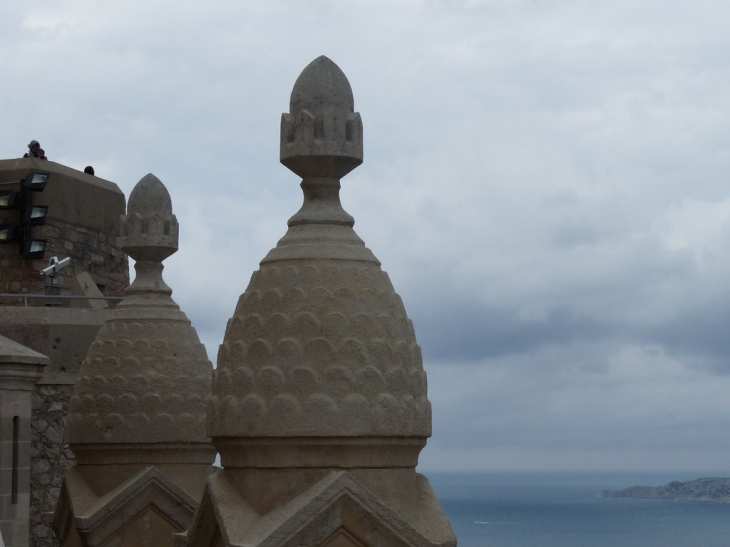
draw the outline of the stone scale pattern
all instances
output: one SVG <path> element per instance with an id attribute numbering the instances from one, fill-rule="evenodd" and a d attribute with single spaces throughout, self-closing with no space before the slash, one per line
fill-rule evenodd
<path id="1" fill-rule="evenodd" d="M 208 441 L 205 429 L 207 405 L 210 394 L 212 366 L 198 337 L 188 318 L 171 298 L 171 290 L 162 279 L 162 260 L 177 251 L 178 227 L 167 188 L 151 173 L 140 181 L 130 195 L 127 215 L 123 217 L 120 247 L 136 260 L 137 278 L 125 293 L 125 297 L 101 328 L 82 365 L 72 399 L 68 426 L 71 443 L 196 443 Z"/>
<path id="2" fill-rule="evenodd" d="M 337 435 L 345 431 L 353 435 L 387 435 L 396 428 L 402 435 L 429 436 L 431 423 L 430 404 L 426 397 L 426 377 L 412 325 L 386 274 L 375 264 L 326 262 L 318 265 L 264 266 L 254 274 L 229 323 L 218 356 L 219 366 L 215 373 L 212 421 L 228 435 Z"/>
<path id="3" fill-rule="evenodd" d="M 111 319 L 102 327 L 83 364 L 71 403 L 72 410 L 68 425 L 74 443 L 117 442 L 127 443 L 152 442 L 194 442 L 205 438 L 205 419 L 210 381 L 210 364 L 192 326 L 184 321 L 150 322 L 128 321 Z M 197 358 L 178 359 L 177 355 L 184 356 L 197 355 Z M 171 342 L 171 334 L 178 338 Z M 140 359 L 145 354 L 151 356 Z"/>
<path id="4" fill-rule="evenodd" d="M 363 161 L 362 120 L 354 110 L 352 91 L 345 75 L 331 60 L 320 56 L 305 68 L 292 89 L 289 113 L 281 116 L 280 162 L 302 178 L 303 206 L 288 221 L 288 231 L 261 262 L 228 323 L 215 370 L 208 429 L 225 468 L 209 477 L 205 494 L 183 544 L 191 547 L 288 545 L 455 547 L 456 538 L 426 478 L 415 472 L 419 454 L 431 432 L 431 412 L 420 349 L 401 300 L 379 262 L 353 230 L 354 220 L 339 204 L 340 179 Z"/>

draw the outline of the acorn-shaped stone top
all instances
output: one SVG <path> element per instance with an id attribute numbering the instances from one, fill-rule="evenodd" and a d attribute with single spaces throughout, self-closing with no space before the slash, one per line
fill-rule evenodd
<path id="1" fill-rule="evenodd" d="M 166 187 L 153 175 L 148 175 L 139 182 L 130 195 L 127 214 L 123 219 L 122 248 L 136 259 L 137 278 L 127 290 L 124 298 L 100 329 L 81 367 L 71 402 L 67 438 L 76 451 L 86 445 L 138 446 L 163 444 L 174 449 L 176 461 L 185 461 L 185 449 L 176 447 L 177 443 L 184 443 L 188 447 L 210 446 L 205 427 L 206 411 L 211 389 L 212 366 L 194 328 L 170 296 L 171 290 L 162 280 L 162 259 L 177 250 L 178 227 Z M 77 454 L 78 463 L 86 463 L 87 453 L 80 449 Z M 211 462 L 215 452 L 210 452 Z"/>
<path id="2" fill-rule="evenodd" d="M 401 301 L 377 259 L 353 230 L 353 219 L 341 207 L 339 197 L 340 182 L 330 169 L 358 158 L 347 150 L 361 149 L 360 116 L 352 113 L 352 94 L 344 74 L 327 57 L 319 57 L 306 68 L 293 88 L 291 115 L 284 115 L 282 138 L 282 162 L 290 168 L 305 156 L 309 160 L 302 186 L 305 204 L 290 220 L 287 233 L 261 263 L 239 301 L 220 347 L 209 416 L 209 431 L 221 453 L 225 466 L 236 450 L 234 438 L 309 438 L 346 438 L 418 438 L 425 442 L 431 431 L 431 413 L 421 355 L 412 325 Z M 290 148 L 298 153 L 284 157 L 285 135 L 294 135 Z M 347 123 L 357 127 L 349 149 Z M 324 133 L 316 131 L 318 115 L 324 117 Z M 323 465 L 318 455 L 308 463 Z M 380 465 L 377 458 L 368 464 Z"/>
<path id="3" fill-rule="evenodd" d="M 351 87 L 346 77 L 337 65 L 325 56 L 320 56 L 309 64 L 302 72 L 294 85 L 290 100 L 290 112 L 282 115 L 280 157 L 282 163 L 301 177 L 331 177 L 340 178 L 363 162 L 362 123 L 359 113 L 354 112 L 354 102 Z"/>
<path id="4" fill-rule="evenodd" d="M 128 200 L 127 215 L 122 215 L 121 230 L 121 235 L 119 239 L 119 247 L 136 261 L 145 260 L 156 260 L 161 261 L 173 254 L 178 250 L 179 229 L 177 220 L 172 211 L 172 205 L 170 195 L 166 188 L 158 178 L 152 174 L 148 174 L 139 181 L 132 191 Z"/>

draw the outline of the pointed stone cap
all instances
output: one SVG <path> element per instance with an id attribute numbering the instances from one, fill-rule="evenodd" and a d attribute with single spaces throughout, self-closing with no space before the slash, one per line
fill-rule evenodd
<path id="1" fill-rule="evenodd" d="M 209 415 L 209 428 L 226 466 L 225 439 L 300 438 L 305 445 L 311 437 L 354 438 L 419 438 L 418 451 L 431 431 L 431 410 L 426 391 L 426 377 L 412 324 L 386 273 L 352 228 L 354 220 L 340 207 L 338 178 L 305 178 L 301 185 L 305 193 L 303 208 L 289 220 L 289 230 L 254 273 L 227 326 L 224 340 L 220 348 Z M 330 129 L 340 123 L 338 136 L 331 136 L 333 154 L 318 154 L 329 145 L 313 143 L 308 173 L 316 173 L 323 162 L 326 171 L 342 157 L 356 157 L 345 152 L 345 113 L 351 112 L 352 96 L 346 78 L 332 62 L 322 56 L 307 67 L 297 81 L 292 94 L 292 117 L 300 107 L 316 120 L 320 113 L 332 114 Z M 296 128 L 293 147 L 305 154 L 305 146 L 296 144 L 299 134 Z M 316 455 L 311 465 L 323 464 Z M 383 447 L 379 440 L 373 447 Z"/>
<path id="2" fill-rule="evenodd" d="M 325 56 L 320 56 L 309 64 L 302 72 L 294 85 L 291 96 L 289 113 L 282 114 L 280 158 L 282 163 L 301 177 L 342 177 L 363 162 L 362 122 L 359 113 L 354 112 L 353 94 L 347 78 L 337 65 Z"/>
<path id="3" fill-rule="evenodd" d="M 35 383 L 41 378 L 44 367 L 49 364 L 49 358 L 4 336 L 0 336 L 0 389 L 25 390 L 34 390 Z"/>
<path id="4" fill-rule="evenodd" d="M 209 443 L 205 427 L 207 403 L 210 397 L 212 366 L 194 328 L 170 296 L 172 290 L 161 280 L 162 260 L 177 250 L 178 227 L 171 205 L 170 196 L 163 184 L 154 175 L 146 175 L 130 194 L 127 216 L 123 218 L 122 248 L 136 259 L 137 278 L 125 293 L 125 297 L 102 326 L 82 365 L 71 401 L 67 435 L 76 452 L 79 463 L 84 463 L 86 453 L 81 445 L 95 444 L 136 445 L 167 443 Z"/>

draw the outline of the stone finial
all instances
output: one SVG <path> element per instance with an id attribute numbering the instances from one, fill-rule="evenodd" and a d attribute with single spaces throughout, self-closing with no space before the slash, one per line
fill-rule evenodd
<path id="1" fill-rule="evenodd" d="M 414 330 L 400 299 L 379 262 L 353 230 L 354 220 L 340 206 L 338 177 L 360 163 L 362 156 L 361 118 L 353 112 L 352 91 L 342 71 L 326 57 L 320 57 L 305 68 L 293 87 L 290 115 L 284 114 L 282 125 L 282 163 L 303 177 L 304 205 L 288 222 L 288 232 L 261 262 L 261 269 L 255 272 L 228 325 L 220 350 L 209 420 L 209 432 L 220 448 L 225 438 L 316 437 L 389 437 L 421 449 L 431 431 L 431 408 L 426 393 L 426 378 Z M 359 455 L 372 450 L 359 447 Z"/>
<path id="2" fill-rule="evenodd" d="M 281 162 L 303 178 L 304 204 L 289 221 L 287 233 L 260 263 L 229 321 L 219 351 L 208 415 L 208 432 L 218 450 L 224 469 L 210 477 L 198 512 L 184 540 L 186 546 L 291 545 L 456 547 L 456 538 L 426 478 L 415 473 L 419 454 L 431 432 L 431 411 L 421 353 L 403 304 L 377 259 L 353 230 L 354 220 L 340 207 L 340 178 L 362 161 L 361 122 L 353 107 L 352 93 L 344 75 L 328 58 L 319 57 L 302 72 L 292 91 L 291 112 L 282 118 Z"/>
<path id="3" fill-rule="evenodd" d="M 312 177 L 328 177 L 341 178 L 363 162 L 362 122 L 359 113 L 354 112 L 353 94 L 347 78 L 337 65 L 325 56 L 320 56 L 309 64 L 301 73 L 293 87 L 290 102 L 290 113 L 282 115 L 280 157 L 281 163 L 303 178 Z"/>
<path id="4" fill-rule="evenodd" d="M 135 268 L 137 275 L 131 286 L 127 289 L 127 293 L 141 291 L 161 291 L 171 294 L 171 290 L 162 279 L 162 261 L 173 254 L 178 250 L 179 227 L 176 217 L 172 212 L 172 205 L 169 193 L 160 180 L 151 173 L 142 178 L 132 191 L 128 200 L 127 215 L 122 215 L 121 232 L 119 239 L 119 247 L 136 261 Z"/>
<path id="5" fill-rule="evenodd" d="M 127 288 L 124 298 L 101 328 L 82 365 L 72 399 L 68 430 L 70 442 L 77 445 L 100 443 L 126 443 L 137 446 L 147 443 L 185 443 L 189 445 L 210 443 L 205 431 L 206 407 L 210 392 L 212 366 L 194 328 L 170 296 L 172 291 L 162 280 L 162 260 L 175 252 L 178 246 L 178 225 L 167 189 L 153 174 L 147 174 L 135 187 L 129 197 L 127 215 L 123 217 L 120 247 L 136 260 L 137 279 Z"/>

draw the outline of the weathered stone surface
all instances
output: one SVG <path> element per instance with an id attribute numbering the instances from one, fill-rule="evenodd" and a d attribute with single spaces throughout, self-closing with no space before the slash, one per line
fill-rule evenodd
<path id="1" fill-rule="evenodd" d="M 120 246 L 136 260 L 137 278 L 125 293 L 125 297 L 101 328 L 82 366 L 72 400 L 68 427 L 71 444 L 117 443 L 209 443 L 205 428 L 207 403 L 210 396 L 212 366 L 191 323 L 170 296 L 171 290 L 162 279 L 162 260 L 177 250 L 178 230 L 169 195 L 160 181 L 151 174 L 143 178 L 130 195 L 128 215 L 123 219 Z"/>
<path id="2" fill-rule="evenodd" d="M 426 377 L 412 325 L 386 273 L 381 270 L 379 262 L 353 230 L 354 219 L 342 209 L 339 198 L 340 178 L 362 161 L 362 126 L 359 115 L 353 112 L 352 90 L 342 71 L 327 57 L 319 57 L 304 69 L 293 88 L 289 113 L 282 118 L 281 162 L 304 178 L 301 185 L 304 193 L 303 207 L 289 221 L 289 229 L 254 274 L 229 323 L 219 353 L 210 412 L 210 432 L 213 437 L 358 436 L 429 436 L 431 431 L 431 407 L 426 395 Z M 311 115 L 313 127 L 300 126 Z"/>
<path id="3" fill-rule="evenodd" d="M 211 477 L 205 499 L 201 505 L 195 523 L 187 535 L 188 546 L 216 546 L 220 545 L 260 547 L 269 546 L 356 546 L 400 547 L 415 546 L 455 546 L 455 540 L 445 515 L 441 512 L 434 494 L 425 478 L 419 475 L 413 504 L 420 504 L 420 513 L 415 526 L 358 481 L 350 473 L 339 471 L 327 473 L 296 496 L 267 514 L 261 515 L 231 483 L 225 471 L 220 471 Z"/>
<path id="4" fill-rule="evenodd" d="M 66 538 L 77 533 L 85 545 L 101 546 L 106 545 L 130 546 L 149 545 L 173 547 L 174 533 L 188 528 L 198 502 L 167 476 L 152 466 L 144 468 L 103 496 L 97 496 L 90 490 L 87 482 L 76 467 L 68 470 L 61 495 L 61 501 L 55 523 L 61 537 Z"/>
<path id="5" fill-rule="evenodd" d="M 33 409 L 31 457 L 34 466 L 44 471 L 31 473 L 31 486 L 32 492 L 30 514 L 30 533 L 32 545 L 39 547 L 58 547 L 60 544 L 52 528 L 52 515 L 59 498 L 59 487 L 62 483 L 64 470 L 74 464 L 75 457 L 65 438 L 65 426 L 73 385 L 38 385 L 34 394 L 34 405 Z"/>
<path id="6" fill-rule="evenodd" d="M 327 436 L 340 435 L 379 436 L 430 435 L 430 406 L 426 396 L 426 377 L 411 323 L 387 276 L 374 261 L 368 264 L 331 260 L 304 265 L 292 264 L 279 266 L 264 262 L 240 300 L 219 351 L 219 366 L 216 372 L 211 417 L 211 435 L 216 436 Z"/>
<path id="7" fill-rule="evenodd" d="M 290 97 L 290 112 L 282 114 L 280 156 L 282 163 L 302 177 L 331 177 L 340 178 L 363 162 L 362 122 L 359 113 L 354 112 L 354 100 L 349 82 L 338 66 L 325 56 L 319 56 L 304 69 L 295 83 Z"/>

